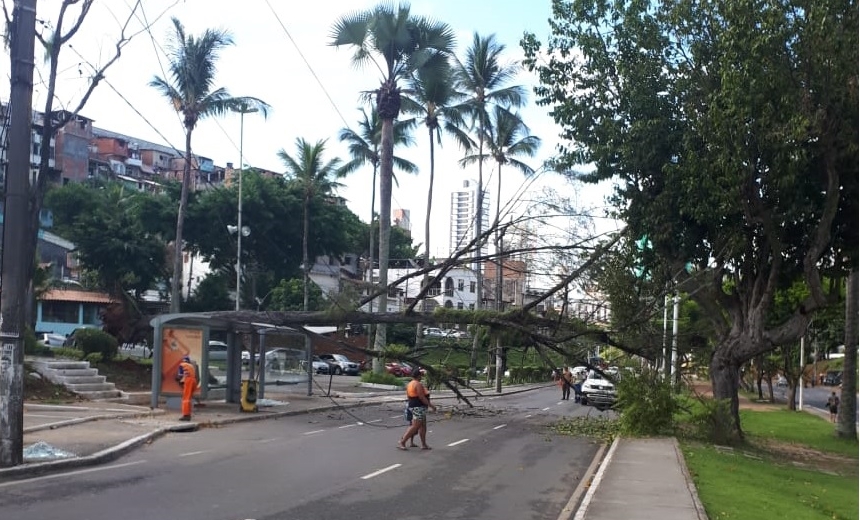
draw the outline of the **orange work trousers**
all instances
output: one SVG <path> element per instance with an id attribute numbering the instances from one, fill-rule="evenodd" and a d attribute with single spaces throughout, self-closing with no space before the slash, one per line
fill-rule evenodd
<path id="1" fill-rule="evenodd" d="M 193 393 L 197 385 L 196 378 L 189 376 L 185 376 L 183 383 L 183 390 L 181 406 L 183 416 L 191 416 L 192 412 L 192 403 Z"/>

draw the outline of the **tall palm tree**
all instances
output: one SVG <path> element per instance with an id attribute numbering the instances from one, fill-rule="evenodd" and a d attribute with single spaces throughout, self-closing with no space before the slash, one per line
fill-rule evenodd
<path id="1" fill-rule="evenodd" d="M 472 44 L 466 51 L 465 59 L 455 64 L 455 73 L 457 88 L 467 98 L 463 105 L 463 109 L 468 111 L 473 126 L 477 127 L 478 139 L 478 171 L 477 204 L 475 219 L 475 237 L 482 235 L 484 187 L 483 182 L 484 143 L 489 121 L 488 106 L 497 105 L 512 107 L 520 107 L 525 101 L 525 89 L 521 86 L 505 86 L 508 82 L 514 78 L 519 69 L 515 64 L 501 62 L 501 56 L 506 46 L 496 41 L 495 35 L 484 37 L 474 32 Z M 475 261 L 477 280 L 476 286 L 477 308 L 481 308 L 483 299 L 483 276 L 480 262 Z M 474 372 L 477 358 L 478 336 L 475 333 L 469 369 Z M 480 257 L 483 249 L 479 244 L 475 252 L 476 257 Z"/>
<path id="2" fill-rule="evenodd" d="M 295 143 L 296 153 L 295 157 L 291 156 L 283 149 L 278 152 L 278 156 L 284 163 L 287 169 L 286 177 L 297 182 L 301 189 L 303 198 L 303 233 L 302 237 L 303 301 L 303 310 L 308 311 L 309 293 L 309 275 L 311 268 L 308 250 L 308 243 L 311 200 L 317 197 L 331 194 L 333 190 L 341 186 L 335 179 L 343 177 L 345 173 L 339 159 L 332 159 L 327 162 L 323 160 L 326 140 L 319 140 L 314 145 L 301 138 L 297 138 Z"/>
<path id="3" fill-rule="evenodd" d="M 497 311 L 503 311 L 503 276 L 504 254 L 500 228 L 501 204 L 502 168 L 507 163 L 527 176 L 534 174 L 534 169 L 516 158 L 523 155 L 533 157 L 540 146 L 540 138 L 530 135 L 529 129 L 523 122 L 519 115 L 501 106 L 495 105 L 484 139 L 487 143 L 490 154 L 497 164 L 497 181 L 496 214 L 492 225 L 496 250 L 494 299 Z M 496 338 L 496 391 L 501 393 L 504 354 L 501 343 L 501 338 Z M 482 156 L 468 156 L 461 160 L 462 165 L 470 164 L 481 160 Z"/>
<path id="4" fill-rule="evenodd" d="M 169 80 L 156 76 L 148 83 L 166 97 L 176 111 L 181 114 L 185 131 L 185 157 L 179 208 L 177 218 L 171 291 L 170 312 L 175 313 L 180 311 L 182 270 L 183 234 L 191 175 L 191 141 L 192 133 L 199 120 L 208 116 L 221 115 L 241 103 L 245 106 L 254 106 L 264 113 L 269 106 L 254 97 L 233 97 L 223 88 L 214 88 L 217 56 L 222 49 L 233 44 L 232 36 L 226 31 L 208 29 L 198 37 L 187 35 L 179 19 L 173 18 L 174 31 L 168 44 L 169 64 Z"/>
<path id="5" fill-rule="evenodd" d="M 379 150 L 381 142 L 381 134 L 382 126 L 376 110 L 372 108 L 369 114 L 366 110 L 361 109 L 362 117 L 358 122 L 359 130 L 355 131 L 349 128 L 342 128 L 337 136 L 339 140 L 347 143 L 351 160 L 344 165 L 344 171 L 348 174 L 369 163 L 373 167 L 371 209 L 371 216 L 369 221 L 368 284 L 372 284 L 373 262 L 375 204 L 376 194 L 376 182 L 380 158 Z M 409 146 L 414 144 L 411 131 L 415 124 L 414 118 L 403 121 L 395 121 L 393 130 L 394 134 L 394 146 L 402 145 Z M 412 174 L 417 173 L 418 169 L 414 163 L 397 156 L 393 156 L 393 165 L 402 171 Z M 370 306 L 371 313 L 373 309 L 371 301 Z"/>
<path id="6" fill-rule="evenodd" d="M 429 146 L 429 177 L 425 223 L 424 259 L 426 267 L 430 262 L 430 231 L 435 173 L 435 143 L 441 144 L 443 130 L 452 135 L 460 146 L 468 150 L 473 144 L 466 131 L 461 111 L 457 109 L 456 102 L 457 98 L 453 80 L 453 71 L 446 55 L 439 55 L 433 58 L 442 61 L 439 65 L 418 70 L 410 80 L 409 91 L 403 102 L 404 111 L 414 114 L 419 118 L 427 130 Z M 416 350 L 420 349 L 423 341 L 422 327 L 419 323 L 416 327 Z M 421 286 L 429 284 L 429 275 L 425 273 Z M 427 312 L 427 302 L 425 297 L 422 302 L 422 311 Z"/>
<path id="7" fill-rule="evenodd" d="M 354 51 L 352 60 L 355 65 L 372 65 L 381 73 L 382 79 L 380 86 L 375 90 L 376 108 L 382 123 L 380 154 L 380 238 L 379 243 L 380 285 L 387 288 L 391 216 L 394 135 L 393 128 L 401 106 L 401 94 L 400 83 L 418 69 L 433 64 L 430 60 L 434 54 L 450 54 L 454 43 L 454 33 L 448 25 L 421 17 L 411 17 L 408 5 L 402 5 L 396 8 L 390 4 L 381 4 L 372 9 L 348 15 L 338 20 L 333 27 L 331 44 L 335 46 L 349 45 Z M 381 351 L 386 345 L 386 330 L 384 326 L 378 326 L 374 349 Z M 380 312 L 387 312 L 387 291 L 380 296 L 378 308 Z M 383 366 L 378 358 L 374 357 L 373 370 L 378 373 L 382 372 Z"/>

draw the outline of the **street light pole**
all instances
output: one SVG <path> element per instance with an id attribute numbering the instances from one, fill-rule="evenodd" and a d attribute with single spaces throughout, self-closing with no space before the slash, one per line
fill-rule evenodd
<path id="1" fill-rule="evenodd" d="M 241 281 L 242 269 L 241 258 L 243 229 L 242 224 L 242 181 L 244 165 L 243 158 L 244 114 L 249 113 L 257 112 L 258 109 L 243 105 L 236 109 L 240 114 L 240 144 L 239 149 L 240 157 L 239 162 L 238 185 L 238 209 L 237 228 L 236 232 L 237 236 L 236 284 L 236 291 L 235 310 L 240 311 L 241 293 Z"/>

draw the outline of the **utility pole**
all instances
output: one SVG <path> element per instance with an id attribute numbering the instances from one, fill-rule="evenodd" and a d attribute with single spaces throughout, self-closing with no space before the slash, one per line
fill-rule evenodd
<path id="1" fill-rule="evenodd" d="M 22 246 L 30 242 L 27 237 L 29 226 L 29 185 L 36 6 L 36 0 L 16 0 L 14 4 L 11 46 L 11 88 L 7 115 L 9 123 L 6 178 L 2 259 L 2 275 L 0 289 L 0 467 L 11 467 L 23 463 L 23 388 L 24 324 L 27 282 L 24 278 L 35 253 Z M 42 153 L 48 153 L 48 143 L 43 143 Z"/>

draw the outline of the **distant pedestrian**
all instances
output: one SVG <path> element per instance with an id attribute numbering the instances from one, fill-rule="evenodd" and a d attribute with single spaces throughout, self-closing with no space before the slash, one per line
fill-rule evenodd
<path id="1" fill-rule="evenodd" d="M 398 443 L 398 449 L 404 450 L 408 449 L 406 445 L 407 440 L 411 441 L 412 437 L 417 433 L 420 439 L 422 449 L 427 450 L 431 449 L 426 440 L 426 415 L 428 408 L 436 412 L 436 407 L 430 401 L 428 397 L 428 392 L 421 382 L 421 369 L 417 367 L 412 370 L 412 380 L 407 384 L 406 391 L 408 402 L 408 408 L 412 415 L 412 423 L 402 437 Z"/>
<path id="2" fill-rule="evenodd" d="M 565 367 L 562 376 L 562 394 L 563 392 L 562 400 L 570 400 L 570 391 L 572 387 L 573 381 L 573 376 L 569 368 L 570 367 Z"/>
<path id="3" fill-rule="evenodd" d="M 838 414 L 838 407 L 840 403 L 839 397 L 837 396 L 835 392 L 832 392 L 827 402 L 827 406 L 830 413 L 830 419 L 832 423 L 836 422 Z"/>
<path id="4" fill-rule="evenodd" d="M 193 394 L 198 385 L 198 377 L 196 364 L 192 362 L 191 358 L 187 355 L 182 358 L 179 367 L 177 377 L 177 381 L 182 384 L 183 388 L 182 399 L 181 403 L 182 409 L 182 414 L 181 421 L 190 421 L 192 412 L 192 402 Z"/>

